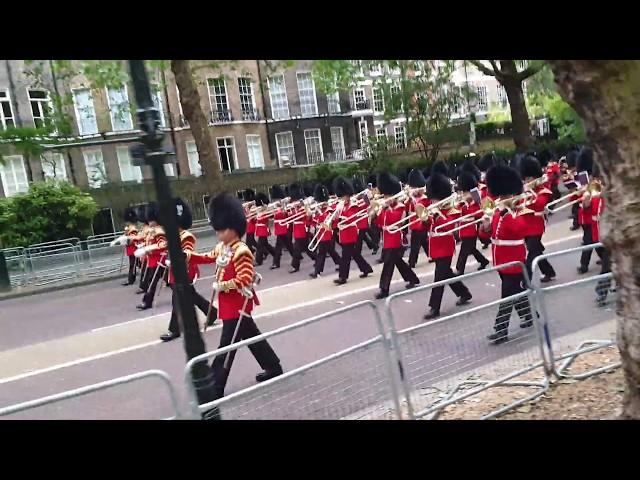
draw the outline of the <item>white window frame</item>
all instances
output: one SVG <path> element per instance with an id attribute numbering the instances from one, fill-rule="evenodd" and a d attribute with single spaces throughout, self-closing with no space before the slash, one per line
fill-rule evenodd
<path id="1" fill-rule="evenodd" d="M 340 100 L 340 96 L 338 91 L 328 94 L 327 95 L 327 105 L 329 114 L 337 114 L 341 113 Z"/>
<path id="2" fill-rule="evenodd" d="M 228 91 L 225 77 L 221 76 L 217 77 L 207 77 L 206 81 L 207 85 L 211 115 L 211 119 L 214 121 L 231 121 L 231 107 L 230 107 Z M 224 95 L 215 92 L 216 85 L 212 85 L 211 81 L 218 82 L 216 81 L 221 81 L 221 85 L 224 90 Z M 220 98 L 224 97 L 224 108 L 221 108 L 223 103 L 218 101 Z"/>
<path id="3" fill-rule="evenodd" d="M 264 158 L 262 149 L 261 136 L 258 134 L 246 134 L 246 142 L 248 158 L 250 168 L 264 168 Z M 257 148 L 259 158 L 255 158 L 252 153 L 252 148 Z M 250 146 L 250 140 L 254 140 L 257 139 L 257 146 L 255 145 Z"/>
<path id="4" fill-rule="evenodd" d="M 164 166 L 165 174 L 169 177 L 174 177 L 175 175 L 175 170 L 174 163 L 165 163 Z"/>
<path id="5" fill-rule="evenodd" d="M 346 153 L 344 139 L 344 134 L 343 127 L 339 126 L 334 127 L 330 127 L 330 132 L 332 144 L 333 154 L 336 160 L 342 161 L 346 159 Z M 340 132 L 337 140 L 334 135 L 335 132 Z"/>
<path id="6" fill-rule="evenodd" d="M 363 77 L 364 75 L 363 69 L 362 62 L 361 60 L 351 60 L 352 65 L 353 65 L 356 70 L 356 75 L 360 77 Z"/>
<path id="7" fill-rule="evenodd" d="M 9 156 L 3 156 L 4 164 L 0 164 L 0 180 L 2 181 L 3 189 L 5 197 L 9 197 L 21 193 L 27 192 L 29 189 L 29 182 L 26 170 L 24 158 L 22 155 L 13 155 Z M 24 181 L 20 181 L 17 174 L 15 162 L 19 160 L 18 168 L 21 168 Z M 11 174 L 13 183 L 13 188 L 9 189 L 8 180 L 8 175 Z M 11 170 L 9 173 L 9 166 Z"/>
<path id="8" fill-rule="evenodd" d="M 360 142 L 361 147 L 365 148 L 367 140 L 369 136 L 367 120 L 360 120 L 358 123 L 358 131 Z"/>
<path id="9" fill-rule="evenodd" d="M 66 162 L 62 153 L 50 151 L 44 151 L 41 156 L 41 163 L 43 174 L 45 180 L 67 180 L 68 178 L 66 168 Z M 55 178 L 53 175 L 54 172 L 51 166 L 51 162 L 55 163 Z"/>
<path id="10" fill-rule="evenodd" d="M 318 109 L 315 83 L 311 72 L 307 71 L 302 71 L 300 72 L 296 72 L 296 77 L 301 114 L 304 117 L 318 116 Z M 301 88 L 301 76 L 303 76 L 302 80 L 306 82 L 307 76 L 311 83 L 310 88 L 306 87 Z M 306 108 L 312 107 L 308 112 L 303 107 L 303 101 Z M 309 97 L 312 97 L 314 103 L 311 103 Z M 307 93 L 311 89 L 311 94 Z M 303 99 L 303 90 L 305 93 Z"/>
<path id="11" fill-rule="evenodd" d="M 321 130 L 318 128 L 314 129 L 305 129 L 304 132 L 305 149 L 306 157 L 306 164 L 311 165 L 323 162 L 324 160 L 324 154 L 323 150 L 322 141 Z M 312 161 L 310 158 L 309 146 L 307 142 L 309 140 L 316 139 L 316 137 L 311 137 L 312 132 L 317 132 L 317 138 L 319 146 L 319 154 L 320 158 L 316 161 Z"/>
<path id="12" fill-rule="evenodd" d="M 237 152 L 235 142 L 235 137 L 231 136 L 224 136 L 222 137 L 216 137 L 216 150 L 218 154 L 219 166 L 221 171 L 223 172 L 227 171 L 231 173 L 239 168 L 237 160 Z M 220 153 L 220 147 L 218 143 L 219 140 L 225 140 L 225 144 L 224 148 L 226 149 L 230 148 L 226 144 L 226 140 L 231 139 L 232 143 L 231 146 L 233 149 L 233 167 L 230 171 L 223 169 Z"/>
<path id="13" fill-rule="evenodd" d="M 128 89 L 126 84 L 123 84 L 120 89 L 105 87 L 106 95 L 112 130 L 115 132 L 125 132 L 134 131 L 133 120 L 130 109 L 130 103 L 128 95 Z M 119 105 L 113 105 L 110 96 L 110 90 L 117 91 L 123 91 L 125 102 Z M 126 128 L 120 128 L 116 129 L 116 121 L 124 123 L 127 123 Z M 120 106 L 126 103 L 126 113 L 123 113 L 123 107 Z M 122 119 L 115 116 L 116 115 L 121 115 Z M 114 111 L 116 107 L 119 111 Z"/>
<path id="14" fill-rule="evenodd" d="M 93 96 L 91 89 L 87 88 L 78 88 L 72 89 L 72 93 L 74 108 L 74 113 L 76 117 L 76 121 L 78 129 L 80 136 L 89 135 L 95 135 L 99 133 L 99 129 L 97 121 L 97 118 Z M 95 132 L 85 132 L 82 126 L 82 118 L 80 115 L 80 111 L 78 108 L 78 104 L 76 100 L 76 94 L 81 91 L 87 91 L 89 94 L 90 105 L 93 113 L 93 118 L 95 125 Z"/>
<path id="15" fill-rule="evenodd" d="M 384 137 L 385 138 L 389 137 L 388 136 L 387 130 L 386 127 L 379 127 L 375 129 L 376 133 L 376 138 L 379 140 Z"/>
<path id="16" fill-rule="evenodd" d="M 270 105 L 271 115 L 274 120 L 285 120 L 290 118 L 290 113 L 287 94 L 286 85 L 286 80 L 284 74 L 270 76 L 267 81 L 269 90 Z M 274 92 L 273 91 L 272 85 L 275 85 L 274 81 L 277 77 L 282 79 L 282 90 L 284 93 L 284 108 L 279 108 L 277 111 L 286 110 L 286 114 L 282 115 L 278 114 L 276 117 L 276 110 L 274 107 L 275 102 L 273 96 Z M 278 92 L 276 93 L 279 95 L 282 93 Z"/>
<path id="17" fill-rule="evenodd" d="M 197 148 L 196 142 L 193 140 L 185 142 L 185 148 L 188 161 L 189 168 L 191 175 L 197 177 L 202 176 L 202 168 L 199 162 L 199 154 Z"/>
<path id="18" fill-rule="evenodd" d="M 184 115 L 180 98 L 180 94 L 178 86 L 176 84 L 176 92 L 179 110 L 179 116 L 180 126 L 183 127 L 189 127 L 188 121 L 186 119 Z"/>
<path id="19" fill-rule="evenodd" d="M 366 92 L 364 88 L 354 88 L 353 90 L 354 106 L 354 110 L 365 110 L 367 109 L 366 100 L 367 102 Z M 362 94 L 362 100 L 364 104 L 364 108 L 358 108 L 358 97 L 357 92 L 361 92 Z"/>
<path id="20" fill-rule="evenodd" d="M 0 89 L 0 93 L 1 92 L 5 93 L 3 97 L 1 97 L 0 103 L 8 103 L 9 109 L 11 115 L 10 119 L 12 123 L 11 127 L 15 127 L 15 114 L 13 110 L 13 106 L 11 100 L 10 91 L 7 89 Z M 5 117 L 4 110 L 0 104 L 0 125 L 4 131 L 7 127 L 6 122 L 8 117 Z"/>
<path id="21" fill-rule="evenodd" d="M 252 82 L 250 77 L 242 76 L 237 78 L 237 83 L 242 116 L 242 120 L 252 120 L 257 118 L 257 113 L 256 100 Z M 246 102 L 243 103 L 243 95 L 245 98 L 249 96 L 251 101 L 250 106 L 251 110 L 249 112 L 246 108 L 250 105 Z M 241 81 L 245 81 L 248 82 L 244 85 L 241 85 Z M 246 92 L 248 87 L 248 93 Z"/>
<path id="22" fill-rule="evenodd" d="M 48 90 L 41 88 L 35 88 L 27 87 L 26 89 L 33 121 L 36 128 L 39 128 L 36 122 L 36 119 L 40 119 L 42 123 L 41 123 L 40 127 L 44 126 L 47 117 L 44 110 L 45 106 L 49 109 L 49 113 L 51 114 L 53 110 L 52 103 L 50 96 L 50 92 Z M 45 92 L 45 98 L 31 98 L 31 92 L 36 91 Z M 38 108 L 40 112 L 40 116 L 36 117 L 33 111 L 32 101 L 38 104 Z"/>
<path id="23" fill-rule="evenodd" d="M 379 113 L 384 113 L 385 108 L 384 99 L 384 93 L 382 89 L 378 87 L 374 87 L 372 90 L 373 94 L 373 103 L 374 113 L 378 114 Z M 381 109 L 377 109 L 377 101 L 378 99 L 381 103 Z M 376 93 L 379 93 L 379 97 L 377 100 L 376 97 Z"/>
<path id="24" fill-rule="evenodd" d="M 404 124 L 402 125 L 395 125 L 394 128 L 394 144 L 396 149 L 406 149 L 407 147 L 406 129 Z M 402 131 L 402 136 L 403 142 L 402 146 L 399 146 L 398 141 L 398 132 Z"/>
<path id="25" fill-rule="evenodd" d="M 99 188 L 104 184 L 108 183 L 108 176 L 106 171 L 106 167 L 103 156 L 101 148 L 93 148 L 89 149 L 85 149 L 82 151 L 85 167 L 88 183 L 89 188 Z M 97 181 L 97 183 L 92 179 L 89 173 L 90 166 L 88 163 L 89 158 L 87 157 L 90 155 L 94 155 L 98 154 L 101 161 L 102 167 L 104 170 L 104 178 Z"/>
<path id="26" fill-rule="evenodd" d="M 380 62 L 371 62 L 369 65 L 369 72 L 370 76 L 378 76 L 382 75 L 382 66 Z"/>
<path id="27" fill-rule="evenodd" d="M 151 91 L 152 99 L 154 103 L 154 106 L 158 109 L 160 118 L 160 127 L 166 127 L 166 123 L 164 111 L 163 100 L 163 91 L 160 84 L 152 83 L 151 86 Z"/>
<path id="28" fill-rule="evenodd" d="M 274 137 L 275 139 L 278 158 L 278 164 L 280 165 L 281 158 L 284 154 L 282 153 L 283 148 L 289 149 L 293 152 L 293 156 L 287 155 L 289 161 L 291 165 L 296 165 L 296 161 L 295 144 L 293 138 L 293 132 L 291 131 L 277 132 Z M 278 139 L 280 138 L 287 138 L 291 140 L 291 145 L 282 146 Z"/>
<path id="29" fill-rule="evenodd" d="M 121 181 L 126 182 L 134 182 L 142 183 L 142 171 L 140 166 L 133 165 L 132 159 L 129 151 L 129 147 L 125 146 L 118 146 L 116 149 L 116 155 L 120 172 Z M 125 175 L 125 171 L 127 171 L 127 175 Z"/>
<path id="30" fill-rule="evenodd" d="M 482 84 L 475 85 L 476 94 L 477 102 L 476 100 L 477 112 L 486 112 L 488 109 L 488 90 L 486 85 Z M 481 101 L 483 98 L 484 102 Z M 481 94 L 480 92 L 484 92 Z"/>

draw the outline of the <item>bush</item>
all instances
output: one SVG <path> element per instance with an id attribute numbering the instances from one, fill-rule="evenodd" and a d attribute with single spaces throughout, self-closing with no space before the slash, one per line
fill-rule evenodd
<path id="1" fill-rule="evenodd" d="M 511 130 L 512 126 L 510 121 L 499 122 L 495 121 L 488 121 L 486 122 L 479 123 L 475 125 L 476 134 L 476 138 L 479 140 L 498 137 L 511 134 Z"/>
<path id="2" fill-rule="evenodd" d="M 98 210 L 97 204 L 89 194 L 81 191 L 76 187 L 67 182 L 44 182 L 32 184 L 28 192 L 4 199 L 0 199 L 0 239 L 5 247 L 15 247 L 56 240 L 72 237 L 84 238 L 91 233 L 91 222 Z"/>

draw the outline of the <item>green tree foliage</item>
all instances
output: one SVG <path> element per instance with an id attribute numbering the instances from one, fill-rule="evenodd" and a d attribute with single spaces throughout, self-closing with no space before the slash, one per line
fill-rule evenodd
<path id="1" fill-rule="evenodd" d="M 98 210 L 98 206 L 90 195 L 81 191 L 76 187 L 67 182 L 32 183 L 28 192 L 0 200 L 0 239 L 5 247 L 25 246 L 36 243 L 50 241 L 72 237 L 84 238 L 91 233 L 91 223 Z"/>

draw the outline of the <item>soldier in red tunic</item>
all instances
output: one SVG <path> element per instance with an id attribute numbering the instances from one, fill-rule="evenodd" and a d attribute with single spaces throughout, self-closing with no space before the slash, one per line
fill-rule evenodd
<path id="1" fill-rule="evenodd" d="M 439 226 L 459 217 L 460 213 L 457 209 L 444 206 L 431 212 L 429 242 L 429 252 L 435 263 L 434 282 L 442 281 L 455 276 L 451 268 L 452 258 L 455 252 L 455 239 L 453 235 L 446 232 L 454 228 L 453 224 L 436 234 L 435 229 Z M 427 195 L 433 204 L 450 196 L 452 192 L 450 179 L 438 173 L 432 173 L 427 183 Z M 436 318 L 440 315 L 440 309 L 445 286 L 440 286 L 432 289 L 429 302 L 430 310 L 424 317 L 425 321 Z M 458 298 L 456 305 L 460 306 L 468 303 L 472 298 L 470 291 L 461 281 L 448 284 Z"/>
<path id="2" fill-rule="evenodd" d="M 190 262 L 191 254 L 195 253 L 196 241 L 195 236 L 188 230 L 192 225 L 192 214 L 188 205 L 182 199 L 178 198 L 175 201 L 177 218 L 182 252 L 185 256 L 188 276 L 190 282 L 189 289 L 196 307 L 202 311 L 207 318 L 207 326 L 212 326 L 217 316 L 217 312 L 215 307 L 211 306 L 209 302 L 196 291 L 194 285 L 199 273 L 198 265 L 194 262 Z M 170 321 L 167 333 L 163 334 L 160 338 L 164 343 L 180 337 L 180 325 L 178 321 L 178 299 L 174 286 L 175 282 L 171 267 L 171 262 L 169 258 L 166 263 L 169 270 L 168 275 L 168 284 L 172 291 L 172 309 Z"/>
<path id="3" fill-rule="evenodd" d="M 524 263 L 526 259 L 525 237 L 527 230 L 526 210 L 512 204 L 497 207 L 491 219 L 482 226 L 491 230 L 492 234 L 492 243 L 493 263 L 495 267 L 511 262 L 518 261 Z M 523 192 L 523 185 L 520 175 L 515 169 L 505 166 L 494 166 L 487 172 L 486 181 L 490 194 L 501 201 L 507 200 Z M 527 328 L 533 325 L 532 314 L 528 298 L 526 296 L 516 302 L 510 301 L 501 303 L 495 321 L 494 332 L 487 337 L 494 344 L 502 343 L 508 339 L 508 329 L 511 313 L 514 307 L 519 315 L 521 328 Z M 501 297 L 505 298 L 521 292 L 525 290 L 523 269 L 520 265 L 504 267 L 498 272 L 502 282 Z"/>
<path id="4" fill-rule="evenodd" d="M 214 250 L 206 254 L 191 253 L 189 261 L 194 264 L 216 264 L 218 268 L 213 286 L 218 296 L 218 316 L 222 321 L 222 330 L 218 349 L 229 345 L 261 334 L 251 315 L 254 305 L 259 303 L 253 286 L 257 280 L 253 265 L 253 256 L 249 248 L 240 240 L 246 229 L 246 220 L 240 201 L 227 194 L 222 194 L 212 199 L 210 206 L 210 219 L 219 241 Z M 256 376 L 256 382 L 265 381 L 283 373 L 280 360 L 266 340 L 249 345 L 251 352 L 263 371 Z M 211 364 L 218 398 L 223 396 L 228 377 L 235 355 L 236 350 L 217 356 Z"/>
<path id="5" fill-rule="evenodd" d="M 270 215 L 264 212 L 264 208 L 256 215 L 256 226 L 255 235 L 257 238 L 257 248 L 255 260 L 257 265 L 261 265 L 268 254 L 270 254 L 275 258 L 275 250 L 268 241 L 269 233 L 269 221 Z M 266 207 L 269 203 L 268 197 L 263 193 L 258 193 L 256 196 L 256 207 Z"/>
<path id="6" fill-rule="evenodd" d="M 333 280 L 337 285 L 341 285 L 347 282 L 349 275 L 351 260 L 354 259 L 361 272 L 360 278 L 364 278 L 374 272 L 372 268 L 357 250 L 356 246 L 358 239 L 358 229 L 354 222 L 349 222 L 353 224 L 343 228 L 339 227 L 339 242 L 342 247 L 342 252 L 338 279 Z M 343 177 L 339 176 L 334 179 L 333 184 L 333 189 L 336 196 L 342 198 L 343 206 L 338 218 L 338 222 L 345 221 L 357 214 L 362 209 L 356 202 L 352 202 L 351 197 L 354 193 L 353 187 L 350 181 Z"/>
<path id="7" fill-rule="evenodd" d="M 125 249 L 124 254 L 129 258 L 129 267 L 127 280 L 121 285 L 126 286 L 135 283 L 136 275 L 136 264 L 137 260 L 134 254 L 136 249 L 135 240 L 138 235 L 137 216 L 134 208 L 130 207 L 127 207 L 124 212 L 124 219 L 126 223 L 123 234 L 119 237 L 113 240 L 110 244 L 111 246 L 122 245 Z"/>
<path id="8" fill-rule="evenodd" d="M 246 243 L 255 255 L 257 248 L 257 244 L 255 238 L 256 219 L 254 218 L 247 221 Z M 243 200 L 245 202 L 255 202 L 255 191 L 251 189 L 245 189 L 242 194 Z M 252 209 L 252 207 L 245 208 L 245 216 L 247 216 Z"/>
<path id="9" fill-rule="evenodd" d="M 478 162 L 478 168 L 481 172 L 481 176 L 478 182 L 478 188 L 480 192 L 482 201 L 488 194 L 488 190 L 485 183 L 485 178 L 487 170 L 496 164 L 496 157 L 494 153 L 490 153 L 483 156 Z M 482 245 L 482 249 L 486 249 L 491 243 L 491 232 L 480 228 L 478 232 L 478 239 Z"/>
<path id="10" fill-rule="evenodd" d="M 420 221 L 412 221 L 409 227 L 410 233 L 410 249 L 408 261 L 408 266 L 413 269 L 416 266 L 421 247 L 423 249 L 427 258 L 429 257 L 427 234 L 428 225 L 424 222 Z M 411 198 L 406 202 L 406 209 L 408 214 L 415 211 L 416 205 L 420 204 L 427 208 L 430 202 L 424 193 L 426 186 L 426 180 L 422 172 L 417 169 L 413 169 L 409 172 L 408 179 L 408 183 L 412 190 Z"/>
<path id="11" fill-rule="evenodd" d="M 356 248 L 358 252 L 362 253 L 363 244 L 366 243 L 367 247 L 372 251 L 373 255 L 377 255 L 378 247 L 373 240 L 373 236 L 371 232 L 371 227 L 369 217 L 365 216 L 357 223 L 358 233 L 358 240 Z M 354 178 L 352 182 L 356 194 L 366 191 L 362 182 L 359 178 Z M 368 209 L 368 205 L 363 202 L 362 209 L 364 210 Z"/>
<path id="12" fill-rule="evenodd" d="M 384 262 L 379 284 L 380 290 L 376 295 L 377 300 L 389 296 L 390 284 L 396 267 L 407 284 L 405 288 L 412 288 L 419 284 L 419 279 L 413 271 L 402 258 L 403 251 L 401 231 L 390 231 L 389 227 L 402 219 L 406 214 L 406 208 L 404 204 L 397 201 L 393 201 L 385 206 L 378 214 L 376 218 L 376 223 L 383 233 L 383 248 L 382 253 Z M 400 192 L 402 188 L 400 183 L 394 176 L 387 173 L 383 173 L 378 176 L 377 183 L 379 191 L 387 199 Z"/>
<path id="13" fill-rule="evenodd" d="M 600 242 L 600 223 L 602 214 L 604 210 L 605 204 L 604 198 L 601 196 L 601 192 L 586 192 L 585 197 L 583 201 L 590 203 L 592 214 L 592 238 L 594 242 Z M 596 286 L 596 292 L 597 296 L 596 301 L 600 307 L 604 305 L 611 286 L 611 279 L 605 279 L 599 280 Z M 604 247 L 598 247 L 596 250 L 601 259 L 601 269 L 600 274 L 611 273 L 610 258 L 610 252 Z M 600 182 L 599 173 L 596 163 L 594 165 L 592 175 L 595 182 Z"/>
<path id="14" fill-rule="evenodd" d="M 337 222 L 337 217 L 335 213 L 337 206 L 333 208 L 325 204 L 317 210 L 313 216 L 313 221 L 316 226 L 316 234 L 321 236 L 317 247 L 315 264 L 313 273 L 308 274 L 314 279 L 323 272 L 327 253 L 330 255 L 336 266 L 340 266 L 340 255 L 336 252 L 333 240 L 333 229 Z M 327 188 L 321 184 L 315 186 L 314 195 L 314 199 L 319 203 L 326 203 L 329 199 L 329 193 Z"/>
<path id="15" fill-rule="evenodd" d="M 276 236 L 276 243 L 274 248 L 273 263 L 270 269 L 275 269 L 280 268 L 281 257 L 283 248 L 287 249 L 292 257 L 294 256 L 294 251 L 290 236 L 289 235 L 289 226 L 284 224 L 289 215 L 281 205 L 276 210 L 274 217 L 274 233 Z M 271 188 L 271 200 L 283 200 L 286 196 L 284 190 L 278 185 L 273 185 Z"/>
<path id="16" fill-rule="evenodd" d="M 159 216 L 158 206 L 155 202 L 151 202 L 147 207 L 146 216 L 150 226 L 150 233 L 147 239 L 146 246 L 137 249 L 134 253 L 135 258 L 146 257 L 147 262 L 147 266 L 143 288 L 145 292 L 141 303 L 135 307 L 139 310 L 151 309 L 158 283 L 161 279 L 165 267 L 163 261 L 166 256 L 167 246 L 168 246 L 166 236 L 163 228 L 158 224 Z"/>
<path id="17" fill-rule="evenodd" d="M 306 254 L 309 258 L 315 262 L 315 253 L 308 250 L 309 230 L 309 220 L 306 208 L 303 204 L 298 204 L 290 215 L 295 217 L 292 224 L 293 236 L 293 252 L 290 273 L 298 272 L 300 268 L 300 263 L 303 258 L 303 254 Z M 292 201 L 300 202 L 306 198 L 302 188 L 299 184 L 295 183 L 289 186 L 289 192 Z"/>
<path id="18" fill-rule="evenodd" d="M 545 248 L 542 242 L 542 237 L 545 231 L 545 207 L 550 201 L 552 196 L 552 192 L 548 187 L 548 182 L 537 186 L 532 190 L 535 194 L 535 200 L 527 202 L 527 206 L 532 212 L 526 215 L 527 231 L 525 238 L 526 247 L 528 252 L 526 263 L 529 276 L 532 279 L 532 265 L 535 258 L 544 253 Z M 526 183 L 543 176 L 543 171 L 539 162 L 534 156 L 525 156 L 520 163 L 520 174 Z M 556 277 L 556 272 L 548 260 L 542 259 L 538 264 L 543 275 L 540 281 L 544 283 L 552 281 Z"/>
<path id="19" fill-rule="evenodd" d="M 484 269 L 491 262 L 477 249 L 478 227 L 477 222 L 459 230 L 459 236 L 461 240 L 461 245 L 456 264 L 457 275 L 463 275 L 465 271 L 467 259 L 469 255 L 473 255 L 476 260 L 479 264 L 478 270 Z M 470 191 L 477 187 L 477 178 L 471 172 L 463 170 L 458 176 L 457 181 L 458 189 L 463 192 L 463 200 L 458 206 L 461 212 L 461 216 L 475 214 L 474 220 L 482 217 L 483 213 L 480 207 L 472 197 Z"/>

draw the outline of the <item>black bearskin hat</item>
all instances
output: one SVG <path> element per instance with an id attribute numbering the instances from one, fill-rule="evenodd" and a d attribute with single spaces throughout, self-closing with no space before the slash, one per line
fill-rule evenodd
<path id="1" fill-rule="evenodd" d="M 490 168 L 495 165 L 496 165 L 496 160 L 497 160 L 495 155 L 493 152 L 485 155 L 477 162 L 477 165 L 481 172 L 486 172 Z"/>
<path id="2" fill-rule="evenodd" d="M 305 196 L 302 187 L 299 183 L 294 183 L 289 186 L 289 195 L 291 198 L 291 200 L 300 200 L 304 198 Z"/>
<path id="3" fill-rule="evenodd" d="M 180 198 L 176 198 L 175 202 L 178 225 L 183 229 L 188 229 L 192 227 L 193 220 L 192 213 L 187 203 Z"/>
<path id="4" fill-rule="evenodd" d="M 566 158 L 566 162 L 568 167 L 572 169 L 576 167 L 577 163 L 578 153 L 574 150 L 572 150 L 567 153 Z"/>
<path id="5" fill-rule="evenodd" d="M 487 171 L 486 178 L 487 186 L 491 195 L 498 197 L 508 195 L 520 195 L 523 191 L 523 185 L 522 180 L 518 171 L 511 167 L 500 165 L 491 168 Z"/>
<path id="6" fill-rule="evenodd" d="M 578 153 L 577 164 L 577 171 L 579 172 L 586 171 L 592 175 L 594 167 L 593 155 L 593 151 L 590 147 L 585 147 Z"/>
<path id="7" fill-rule="evenodd" d="M 473 173 L 466 171 L 462 171 L 457 178 L 457 185 L 459 190 L 467 192 L 477 187 L 477 183 L 478 179 Z"/>
<path id="8" fill-rule="evenodd" d="M 400 173 L 397 177 L 401 184 L 407 184 L 408 182 L 408 171 L 403 171 L 405 172 Z"/>
<path id="9" fill-rule="evenodd" d="M 236 192 L 236 196 L 239 200 L 243 200 L 244 198 L 244 190 L 239 190 L 237 191 Z"/>
<path id="10" fill-rule="evenodd" d="M 302 187 L 305 199 L 307 197 L 312 197 L 314 193 L 315 188 L 315 184 L 312 182 L 305 182 Z"/>
<path id="11" fill-rule="evenodd" d="M 255 197 L 256 205 L 257 206 L 265 206 L 269 204 L 269 200 L 268 196 L 264 193 L 260 192 L 262 193 L 257 193 Z"/>
<path id="12" fill-rule="evenodd" d="M 431 175 L 438 173 L 444 176 L 448 176 L 449 170 L 448 166 L 442 161 L 440 160 L 435 162 L 432 166 L 430 171 Z"/>
<path id="13" fill-rule="evenodd" d="M 342 176 L 337 176 L 333 181 L 333 189 L 336 196 L 341 197 L 353 195 L 355 192 L 352 184 L 349 180 Z"/>
<path id="14" fill-rule="evenodd" d="M 150 202 L 150 203 L 146 205 L 145 212 L 145 216 L 147 220 L 147 222 L 149 222 L 153 221 L 158 222 L 159 218 L 159 210 L 156 202 Z"/>
<path id="15" fill-rule="evenodd" d="M 539 152 L 536 156 L 542 168 L 546 167 L 550 161 L 554 160 L 555 156 L 552 151 L 548 149 L 544 149 Z"/>
<path id="16" fill-rule="evenodd" d="M 464 172 L 469 173 L 476 177 L 478 181 L 481 177 L 481 171 L 476 167 L 471 159 L 467 159 L 462 165 L 459 170 L 459 174 Z"/>
<path id="17" fill-rule="evenodd" d="M 386 172 L 378 174 L 377 182 L 378 188 L 380 193 L 384 195 L 394 195 L 400 192 L 402 188 L 400 183 L 398 179 L 394 176 Z"/>
<path id="18" fill-rule="evenodd" d="M 364 190 L 366 188 L 365 187 L 359 177 L 355 177 L 352 182 L 352 183 L 355 193 L 358 193 Z"/>
<path id="19" fill-rule="evenodd" d="M 331 181 L 327 181 L 321 184 L 322 185 L 326 188 L 329 193 L 329 195 L 333 195 L 334 193 L 333 186 Z"/>
<path id="20" fill-rule="evenodd" d="M 325 186 L 321 184 L 317 184 L 315 187 L 313 194 L 314 199 L 318 202 L 324 202 L 328 201 L 329 197 L 329 192 L 326 186 Z"/>
<path id="21" fill-rule="evenodd" d="M 125 221 L 130 223 L 134 223 L 138 220 L 137 215 L 135 208 L 131 207 L 126 207 L 128 208 L 125 208 L 123 217 Z"/>
<path id="22" fill-rule="evenodd" d="M 377 185 L 377 178 L 375 174 L 370 174 L 367 178 L 367 183 L 372 185 L 372 187 L 376 187 Z"/>
<path id="23" fill-rule="evenodd" d="M 426 185 L 426 180 L 422 172 L 418 169 L 413 169 L 409 172 L 408 179 L 408 183 L 410 187 L 414 188 L 425 187 Z"/>
<path id="24" fill-rule="evenodd" d="M 529 155 L 523 157 L 520 161 L 520 173 L 522 178 L 530 177 L 535 178 L 542 177 L 543 173 L 541 165 L 539 161 L 536 157 Z"/>
<path id="25" fill-rule="evenodd" d="M 509 160 L 508 165 L 513 168 L 519 173 L 520 173 L 520 166 L 523 158 L 526 155 L 519 153 Z"/>
<path id="26" fill-rule="evenodd" d="M 141 222 L 147 224 L 148 222 L 146 215 L 146 204 L 141 204 L 143 205 L 138 205 L 135 207 L 135 211 L 137 219 Z"/>
<path id="27" fill-rule="evenodd" d="M 209 205 L 209 216 L 212 228 L 217 231 L 227 229 L 231 229 L 235 231 L 239 237 L 243 236 L 246 230 L 246 217 L 240 201 L 232 196 L 224 193 L 213 198 Z"/>
<path id="28" fill-rule="evenodd" d="M 432 173 L 426 185 L 427 189 L 427 197 L 431 199 L 441 200 L 449 196 L 452 192 L 452 188 L 450 180 L 447 176 L 439 173 Z"/>
<path id="29" fill-rule="evenodd" d="M 250 189 L 245 189 L 243 192 L 243 200 L 247 202 L 254 201 L 256 195 L 254 190 Z"/>
<path id="30" fill-rule="evenodd" d="M 273 185 L 270 190 L 270 194 L 272 199 L 275 200 L 279 200 L 285 198 L 286 195 L 284 190 L 281 186 L 277 185 Z"/>

